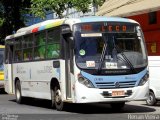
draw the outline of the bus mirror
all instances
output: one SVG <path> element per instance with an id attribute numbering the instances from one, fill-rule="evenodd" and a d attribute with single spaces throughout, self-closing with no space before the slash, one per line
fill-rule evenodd
<path id="1" fill-rule="evenodd" d="M 65 36 L 71 36 L 71 30 L 69 25 L 63 25 L 61 29 L 62 35 Z"/>
<path id="2" fill-rule="evenodd" d="M 74 49 L 74 42 L 73 37 L 70 37 L 70 48 L 73 49 Z"/>

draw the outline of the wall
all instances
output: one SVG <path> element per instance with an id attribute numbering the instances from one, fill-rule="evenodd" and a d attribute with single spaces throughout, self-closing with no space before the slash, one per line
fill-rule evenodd
<path id="1" fill-rule="evenodd" d="M 141 26 L 144 33 L 146 43 L 148 52 L 148 54 L 153 56 L 154 55 L 160 55 L 160 11 L 156 11 L 156 23 L 152 24 L 149 24 L 149 20 L 150 20 L 148 12 L 147 14 L 144 14 L 133 16 L 128 17 L 128 18 L 133 19 L 140 23 Z"/>

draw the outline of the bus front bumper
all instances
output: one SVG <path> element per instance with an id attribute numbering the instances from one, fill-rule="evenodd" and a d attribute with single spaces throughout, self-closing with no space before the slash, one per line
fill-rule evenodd
<path id="1" fill-rule="evenodd" d="M 109 102 L 107 103 L 116 102 L 124 102 L 136 100 L 143 100 L 147 99 L 149 91 L 149 84 L 147 81 L 143 86 L 139 86 L 131 88 L 127 88 L 111 89 L 104 89 L 92 88 L 88 88 L 85 86 L 77 82 L 76 81 L 75 88 L 75 101 L 73 102 L 78 103 L 87 103 L 104 102 Z M 122 96 L 112 96 L 112 92 L 115 91 L 122 91 L 126 94 Z"/>

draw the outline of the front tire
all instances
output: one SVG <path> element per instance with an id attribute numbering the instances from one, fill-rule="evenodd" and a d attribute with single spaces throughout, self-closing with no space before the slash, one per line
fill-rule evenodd
<path id="1" fill-rule="evenodd" d="M 59 86 L 56 86 L 54 89 L 54 104 L 56 108 L 58 111 L 62 111 L 64 108 L 64 102 L 62 100 L 62 96 L 61 91 Z M 52 97 L 52 99 L 53 99 L 53 98 Z"/>
<path id="2" fill-rule="evenodd" d="M 52 108 L 55 108 L 55 95 L 54 97 L 55 93 L 54 95 L 54 89 L 51 89 L 51 104 Z"/>
<path id="3" fill-rule="evenodd" d="M 15 93 L 16 101 L 18 104 L 22 104 L 23 96 L 22 98 L 21 89 L 20 81 L 17 81 L 15 87 Z"/>
<path id="4" fill-rule="evenodd" d="M 157 101 L 156 100 L 154 93 L 151 91 L 149 91 L 149 95 L 146 101 L 147 105 L 151 106 L 155 105 Z"/>

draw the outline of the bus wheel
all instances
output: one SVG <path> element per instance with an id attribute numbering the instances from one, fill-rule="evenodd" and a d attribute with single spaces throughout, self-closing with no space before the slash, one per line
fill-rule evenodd
<path id="1" fill-rule="evenodd" d="M 112 103 L 110 104 L 112 108 L 112 109 L 116 110 L 120 110 L 125 106 L 125 102 L 119 102 L 117 103 Z"/>
<path id="2" fill-rule="evenodd" d="M 20 81 L 17 81 L 16 84 L 15 88 L 16 102 L 20 104 L 22 103 L 22 99 L 21 90 Z"/>
<path id="3" fill-rule="evenodd" d="M 51 89 L 51 104 L 52 108 L 55 108 L 55 95 L 54 97 L 55 93 L 54 95 L 54 91 L 55 90 Z"/>
<path id="4" fill-rule="evenodd" d="M 156 100 L 154 93 L 151 91 L 149 91 L 149 95 L 146 101 L 147 105 L 151 106 L 156 104 L 157 101 Z"/>
<path id="5" fill-rule="evenodd" d="M 60 87 L 55 86 L 57 87 L 54 88 L 54 101 L 56 109 L 59 111 L 63 110 L 64 106 L 64 104 L 62 100 L 62 96 L 61 92 Z"/>

